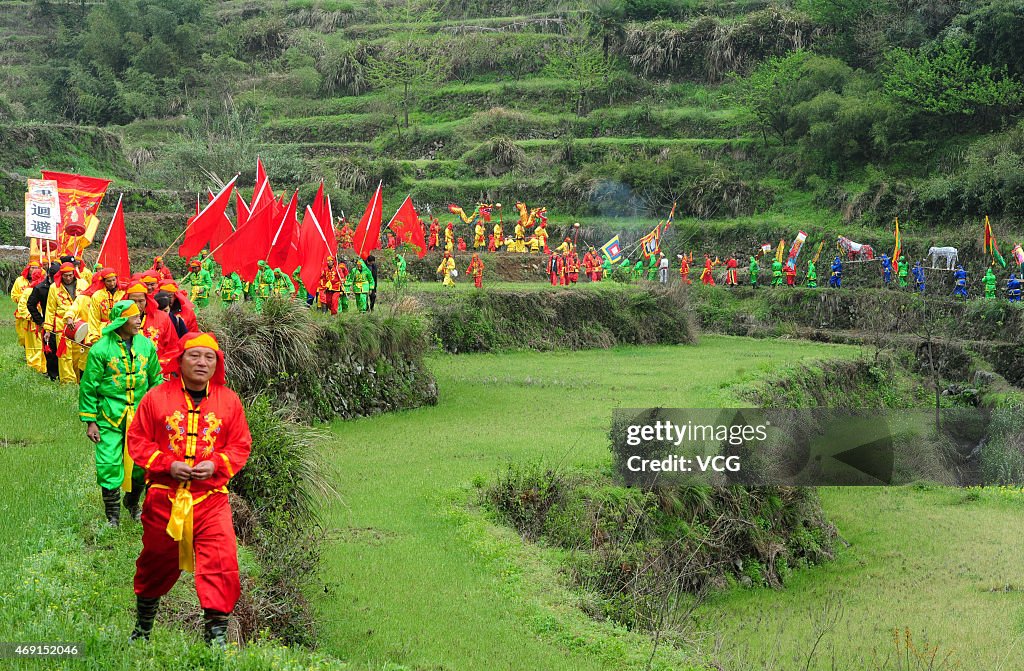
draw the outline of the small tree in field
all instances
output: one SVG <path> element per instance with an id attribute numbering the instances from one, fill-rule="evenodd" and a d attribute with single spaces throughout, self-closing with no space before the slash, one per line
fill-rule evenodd
<path id="1" fill-rule="evenodd" d="M 610 57 L 606 56 L 583 31 L 579 30 L 565 44 L 561 50 L 550 57 L 547 69 L 548 76 L 565 79 L 569 82 L 570 90 L 575 103 L 577 116 L 582 118 L 587 112 L 587 102 L 590 94 L 601 87 L 602 83 L 606 81 L 612 70 Z"/>
<path id="2" fill-rule="evenodd" d="M 407 43 L 388 43 L 379 54 L 368 59 L 366 71 L 366 77 L 373 88 L 386 93 L 387 100 L 403 117 L 404 127 L 408 128 L 410 124 L 409 118 L 411 109 L 416 103 L 422 92 L 441 83 L 447 74 L 448 66 L 439 55 L 439 50 L 432 45 L 421 50 Z"/>

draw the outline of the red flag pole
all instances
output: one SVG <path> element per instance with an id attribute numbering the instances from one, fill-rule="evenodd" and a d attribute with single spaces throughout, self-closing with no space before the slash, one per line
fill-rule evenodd
<path id="1" fill-rule="evenodd" d="M 192 220 L 171 244 L 163 253 L 161 256 L 166 256 L 169 252 L 181 239 L 196 220 L 197 220 L 200 213 L 197 212 L 196 216 Z M 224 187 L 227 188 L 233 184 L 236 179 L 240 176 L 240 173 L 236 173 L 236 176 Z M 197 195 L 197 210 L 198 208 L 198 193 Z M 202 209 L 205 211 L 206 207 Z"/>
<path id="2" fill-rule="evenodd" d="M 375 211 L 377 196 L 381 191 L 383 182 L 381 180 L 375 193 L 372 201 L 370 215 L 367 220 L 368 224 L 371 222 L 375 214 Z M 363 252 L 366 242 L 368 236 L 364 235 L 361 244 L 360 248 L 357 252 L 358 257 L 363 259 Z M 379 240 L 379 230 L 378 232 L 378 242 Z"/>

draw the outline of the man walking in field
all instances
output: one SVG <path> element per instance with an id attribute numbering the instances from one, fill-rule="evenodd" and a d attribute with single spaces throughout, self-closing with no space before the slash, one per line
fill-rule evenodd
<path id="1" fill-rule="evenodd" d="M 143 548 L 137 561 L 134 588 L 137 598 L 137 622 L 131 640 L 150 638 L 160 598 L 174 586 L 182 570 L 194 573 L 197 595 L 204 614 L 204 639 L 211 644 L 226 646 L 228 619 L 240 595 L 237 547 L 227 489 L 228 482 L 243 468 L 248 460 L 252 441 L 244 411 L 238 396 L 226 386 L 224 356 L 214 335 L 207 333 L 190 333 L 182 338 L 183 353 L 178 360 L 180 378 L 163 383 L 144 397 L 129 432 L 129 448 L 132 458 L 145 468 L 150 490 L 142 509 Z"/>
<path id="2" fill-rule="evenodd" d="M 97 481 L 101 488 L 106 516 L 110 526 L 118 526 L 120 518 L 120 489 L 125 490 L 124 505 L 134 517 L 138 518 L 138 503 L 144 489 L 143 471 L 127 457 L 126 434 L 132 423 L 138 403 L 147 390 L 163 381 L 156 346 L 147 337 L 139 335 L 143 314 L 134 300 L 123 300 L 115 303 L 110 312 L 111 321 L 103 329 L 101 338 L 90 348 L 79 390 L 79 413 L 81 421 L 87 424 L 87 437 L 96 445 L 95 454 Z"/>

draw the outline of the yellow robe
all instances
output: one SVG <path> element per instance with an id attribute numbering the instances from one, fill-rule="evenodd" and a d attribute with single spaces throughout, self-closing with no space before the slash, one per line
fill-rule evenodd
<path id="1" fill-rule="evenodd" d="M 451 271 L 455 270 L 455 261 L 453 257 L 443 258 L 436 272 L 443 274 L 442 284 L 446 286 L 455 286 L 451 275 Z"/>
<path id="2" fill-rule="evenodd" d="M 20 309 L 20 300 L 23 293 L 30 290 L 29 281 L 24 277 L 19 275 L 12 285 L 10 295 L 11 299 L 15 306 L 15 328 L 18 340 L 20 346 L 25 347 L 26 341 L 26 336 L 29 320 L 29 316 L 26 308 L 23 315 Z"/>
<path id="3" fill-rule="evenodd" d="M 44 329 L 49 333 L 55 333 L 57 337 L 56 343 L 58 347 L 64 337 L 63 332 L 66 324 L 82 318 L 88 308 L 89 298 L 77 293 L 74 299 L 59 281 L 50 286 L 47 301 Z M 63 356 L 59 357 L 58 366 L 60 381 L 64 383 L 78 383 L 79 374 L 84 370 L 86 360 L 86 351 L 82 346 L 68 339 L 66 350 Z"/>
<path id="4" fill-rule="evenodd" d="M 102 328 L 110 322 L 109 314 L 114 304 L 124 298 L 125 292 L 117 288 L 112 294 L 104 287 L 94 293 L 89 302 L 86 319 L 89 329 L 88 335 L 85 342 L 88 346 L 98 341 L 102 334 Z"/>

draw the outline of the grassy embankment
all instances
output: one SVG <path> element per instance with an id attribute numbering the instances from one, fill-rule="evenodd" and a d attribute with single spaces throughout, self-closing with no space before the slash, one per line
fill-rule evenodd
<path id="1" fill-rule="evenodd" d="M 857 350 L 798 342 L 763 341 L 707 336 L 698 347 L 654 347 L 571 353 L 480 355 L 438 358 L 432 362 L 441 392 L 439 406 L 335 425 L 333 441 L 324 448 L 339 467 L 344 503 L 325 511 L 337 541 L 325 550 L 326 593 L 317 595 L 324 649 L 366 664 L 391 659 L 413 668 L 643 668 L 652 640 L 604 623 L 592 622 L 576 607 L 582 598 L 565 587 L 561 551 L 529 545 L 462 504 L 475 500 L 473 488 L 492 478 L 506 463 L 539 461 L 571 468 L 607 470 L 609 463 L 605 433 L 612 408 L 660 403 L 669 406 L 714 406 L 738 404 L 736 384 L 769 374 L 786 362 L 847 355 Z M 996 669 L 1020 633 L 1024 604 L 1014 591 L 1019 581 L 1011 560 L 1019 551 L 1019 503 L 996 494 L 969 495 L 949 490 L 830 489 L 823 492 L 825 508 L 851 546 L 832 564 L 799 572 L 784 591 L 739 590 L 716 597 L 698 612 L 700 628 L 709 630 L 712 638 L 694 637 L 702 654 L 710 656 L 714 633 L 723 636 L 721 658 L 742 665 L 725 668 L 764 668 L 761 658 L 788 664 L 810 652 L 822 610 L 842 601 L 842 621 L 824 641 L 847 664 L 893 648 L 892 627 L 956 649 L 961 660 L 983 659 Z M 685 667 L 686 655 L 661 649 L 656 666 Z"/>

